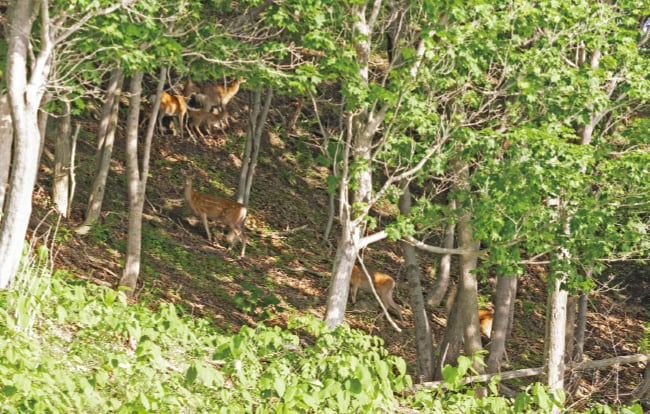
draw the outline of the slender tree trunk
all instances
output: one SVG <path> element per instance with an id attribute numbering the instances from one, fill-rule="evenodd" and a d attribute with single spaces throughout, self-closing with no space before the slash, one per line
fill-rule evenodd
<path id="1" fill-rule="evenodd" d="M 0 288 L 6 288 L 10 286 L 18 270 L 23 244 L 28 227 L 32 208 L 32 193 L 38 169 L 39 155 L 41 140 L 38 124 L 38 110 L 50 69 L 49 64 L 54 45 L 48 37 L 44 36 L 39 46 L 38 55 L 28 62 L 26 57 L 33 52 L 30 45 L 32 21 L 35 4 L 32 0 L 11 1 L 8 22 L 8 54 L 6 77 L 14 131 L 12 166 L 9 181 L 9 189 L 7 193 L 0 226 Z"/>
<path id="2" fill-rule="evenodd" d="M 487 373 L 499 373 L 501 369 L 501 362 L 506 354 L 506 343 L 510 333 L 510 328 L 513 317 L 514 305 L 517 287 L 517 276 L 498 276 L 495 298 L 495 311 L 489 348 L 489 355 L 487 361 Z"/>
<path id="3" fill-rule="evenodd" d="M 5 197 L 11 162 L 11 150 L 13 138 L 13 126 L 8 98 L 7 94 L 1 94 L 0 97 L 0 211 L 3 211 Z"/>
<path id="4" fill-rule="evenodd" d="M 71 121 L 70 103 L 66 101 L 64 114 L 56 119 L 54 130 L 55 150 L 54 176 L 53 183 L 53 202 L 58 213 L 65 217 L 67 216 L 68 207 L 70 202 L 69 198 L 70 192 L 70 177 L 69 173 L 71 168 L 72 152 Z"/>
<path id="5" fill-rule="evenodd" d="M 125 268 L 119 284 L 126 288 L 127 295 L 134 296 L 139 274 L 141 258 L 142 217 L 146 191 L 146 186 L 149 170 L 149 159 L 158 106 L 154 106 L 152 114 L 150 119 L 142 155 L 142 170 L 140 171 L 138 159 L 138 137 L 139 115 L 143 73 L 137 70 L 132 76 L 130 88 L 131 97 L 129 105 L 130 110 L 127 122 L 126 154 L 127 158 L 127 175 L 129 195 L 129 218 L 127 248 Z M 167 73 L 166 68 L 162 68 L 158 82 L 156 101 L 159 103 Z"/>
<path id="6" fill-rule="evenodd" d="M 452 255 L 450 254 L 444 254 L 441 257 L 437 272 L 437 276 L 430 294 L 427 299 L 427 305 L 434 307 L 438 307 L 444 298 L 449 286 Z M 452 249 L 454 246 L 455 232 L 456 224 L 453 222 L 449 222 L 445 227 L 445 233 L 443 243 L 444 248 Z M 456 200 L 449 200 L 449 206 L 452 211 L 456 209 Z"/>
<path id="7" fill-rule="evenodd" d="M 575 347 L 573 357 L 573 362 L 578 362 L 582 361 L 584 351 L 585 335 L 587 314 L 588 300 L 588 294 L 582 291 L 579 296 L 578 309 L 578 315 L 576 324 Z"/>
<path id="8" fill-rule="evenodd" d="M 545 361 L 546 384 L 552 391 L 557 392 L 563 390 L 564 386 L 564 376 L 565 334 L 568 292 L 562 289 L 562 283 L 566 282 L 565 277 L 556 277 L 552 282 L 548 303 L 547 322 L 547 327 Z"/>
<path id="9" fill-rule="evenodd" d="M 90 229 L 92 224 L 99 218 L 101 211 L 107 178 L 108 176 L 114 143 L 116 128 L 118 120 L 119 100 L 121 94 L 124 75 L 122 69 L 119 68 L 112 70 L 107 91 L 98 133 L 98 146 L 96 156 L 97 167 L 93 181 L 85 216 L 84 222 L 75 229 L 78 234 L 86 234 Z"/>
<path id="10" fill-rule="evenodd" d="M 578 297 L 574 295 L 568 295 L 567 300 L 567 314 L 565 332 L 565 363 L 571 362 L 572 356 L 574 352 L 574 343 L 576 324 Z"/>
<path id="11" fill-rule="evenodd" d="M 420 279 L 421 278 L 414 246 L 402 240 L 401 244 L 404 254 L 407 278 L 409 286 L 410 296 L 410 303 L 414 316 L 416 340 L 417 366 L 418 377 L 419 382 L 430 381 L 433 379 L 433 370 L 434 366 L 433 355 L 433 341 L 432 332 L 425 306 Z M 400 213 L 404 216 L 409 216 L 411 208 L 411 196 L 408 184 L 403 186 L 404 191 L 399 201 Z"/>
<path id="12" fill-rule="evenodd" d="M 247 206 L 248 205 L 260 149 L 261 145 L 261 138 L 268 115 L 273 95 L 273 89 L 269 89 L 265 99 L 264 106 L 261 105 L 261 90 L 254 93 L 252 102 L 243 161 L 239 182 L 237 197 L 237 201 Z"/>

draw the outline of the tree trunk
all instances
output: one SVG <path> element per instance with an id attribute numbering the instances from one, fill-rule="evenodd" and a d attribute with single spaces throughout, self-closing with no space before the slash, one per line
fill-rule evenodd
<path id="1" fill-rule="evenodd" d="M 578 362 L 582 361 L 583 354 L 584 350 L 585 336 L 587 314 L 588 300 L 588 294 L 582 291 L 579 296 L 578 309 L 578 315 L 576 325 L 575 344 L 575 348 L 572 360 L 574 362 Z"/>
<path id="2" fill-rule="evenodd" d="M 402 241 L 401 243 L 405 259 L 406 271 L 410 294 L 410 303 L 414 317 L 416 340 L 417 368 L 419 382 L 432 380 L 434 363 L 433 358 L 433 341 L 432 332 L 425 306 L 420 279 L 421 278 L 414 246 L 409 243 Z M 404 191 L 400 198 L 399 203 L 400 213 L 404 216 L 409 216 L 411 208 L 411 196 L 408 184 L 404 186 Z"/>
<path id="3" fill-rule="evenodd" d="M 494 373 L 500 372 L 501 368 L 501 362 L 506 354 L 506 343 L 510 333 L 511 322 L 513 318 L 514 305 L 517 287 L 517 280 L 516 276 L 498 276 L 495 298 L 495 310 L 491 336 L 490 335 L 489 355 L 487 361 L 487 373 Z"/>
<path id="4" fill-rule="evenodd" d="M 434 285 L 427 299 L 427 305 L 434 307 L 439 307 L 449 287 L 452 255 L 450 254 L 443 254 L 438 267 L 437 276 L 434 282 Z M 456 224 L 453 222 L 449 222 L 445 227 L 445 234 L 442 247 L 450 249 L 454 248 L 455 230 Z M 449 207 L 452 211 L 456 209 L 456 200 L 449 200 Z"/>
<path id="5" fill-rule="evenodd" d="M 265 99 L 264 106 L 261 106 L 261 90 L 255 92 L 251 108 L 247 133 L 247 137 L 244 154 L 237 195 L 237 201 L 243 204 L 247 207 L 249 203 L 250 194 L 257 164 L 259 152 L 261 145 L 261 138 L 268 115 L 273 95 L 273 89 L 269 89 Z"/>
<path id="6" fill-rule="evenodd" d="M 562 283 L 566 282 L 566 278 L 557 276 L 550 282 L 552 283 L 548 301 L 547 320 L 547 330 L 545 344 L 545 372 L 546 385 L 556 394 L 564 389 L 564 376 L 565 334 L 568 292 L 562 289 Z M 555 406 L 553 412 L 560 412 Z"/>
<path id="7" fill-rule="evenodd" d="M 6 288 L 10 286 L 18 270 L 23 244 L 28 227 L 32 208 L 32 193 L 38 169 L 39 153 L 41 138 L 38 126 L 38 111 L 49 72 L 53 43 L 45 35 L 39 46 L 38 55 L 27 61 L 27 56 L 33 52 L 30 43 L 34 2 L 29 0 L 11 2 L 7 28 L 9 28 L 8 41 L 8 54 L 6 77 L 14 131 L 12 166 L 9 181 L 9 189 L 6 196 L 0 230 L 0 288 Z"/>
<path id="8" fill-rule="evenodd" d="M 3 211 L 6 189 L 9 176 L 11 159 L 11 150 L 13 138 L 13 127 L 10 108 L 7 94 L 1 94 L 0 97 L 0 211 Z"/>
<path id="9" fill-rule="evenodd" d="M 340 186 L 340 206 L 339 210 L 340 222 L 342 228 L 334 264 L 332 281 L 328 292 L 327 307 L 325 321 L 328 327 L 332 329 L 344 321 L 345 313 L 349 291 L 350 275 L 360 248 L 360 241 L 363 234 L 363 222 L 353 210 L 355 203 L 366 205 L 370 200 L 372 193 L 372 172 L 371 167 L 372 145 L 372 138 L 381 122 L 379 118 L 373 120 L 371 125 L 368 105 L 358 110 L 356 114 L 350 114 L 346 121 L 347 140 L 348 144 L 344 157 L 344 169 Z M 368 83 L 369 64 L 372 26 L 375 21 L 369 22 L 366 18 L 366 3 L 356 3 L 350 8 L 356 20 L 353 26 L 353 46 L 355 50 L 359 76 L 367 86 Z M 353 163 L 364 166 L 357 171 L 354 189 L 350 186 L 349 164 L 350 151 Z M 376 0 L 373 7 L 380 7 L 381 0 Z M 348 198 L 351 191 L 351 200 Z"/>
<path id="10" fill-rule="evenodd" d="M 103 108 L 98 134 L 98 145 L 96 157 L 97 166 L 86 211 L 84 222 L 74 230 L 80 234 L 85 234 L 90 230 L 91 226 L 100 216 L 108 173 L 113 150 L 115 133 L 118 120 L 119 102 L 124 77 L 122 69 L 118 68 L 112 71 Z"/>
<path id="11" fill-rule="evenodd" d="M 127 174 L 129 197 L 129 218 L 127 247 L 125 268 L 119 284 L 126 288 L 127 295 L 133 297 L 136 291 L 141 259 L 141 241 L 142 217 L 145 198 L 147 180 L 149 169 L 149 160 L 152 140 L 158 107 L 155 106 L 149 123 L 142 156 L 142 171 L 140 172 L 138 157 L 138 137 L 139 115 L 143 73 L 137 70 L 132 76 L 130 87 L 131 96 L 129 106 L 130 110 L 127 122 L 126 154 L 127 158 Z M 162 68 L 158 83 L 156 102 L 160 101 L 166 76 L 166 68 Z"/>
<path id="12" fill-rule="evenodd" d="M 460 276 L 456 295 L 448 319 L 448 324 L 439 347 L 440 362 L 436 367 L 436 375 L 441 377 L 441 369 L 445 364 L 454 363 L 460 354 L 461 344 L 464 344 L 465 355 L 473 355 L 482 348 L 478 316 L 478 286 L 474 270 L 476 268 L 479 243 L 473 239 L 473 233 L 470 223 L 470 212 L 464 211 L 458 218 L 457 224 L 459 248 L 476 252 L 476 254 L 465 254 L 460 257 Z M 459 160 L 453 162 L 454 174 L 457 180 L 454 184 L 455 189 L 462 190 L 467 190 L 469 186 L 469 165 Z M 483 366 L 475 361 L 474 367 L 478 372 L 483 373 Z"/>
<path id="13" fill-rule="evenodd" d="M 578 297 L 574 295 L 569 295 L 567 298 L 567 314 L 565 330 L 565 362 L 570 363 L 574 352 L 574 343 L 576 324 Z"/>
<path id="14" fill-rule="evenodd" d="M 56 119 L 53 133 L 55 142 L 55 158 L 54 167 L 53 194 L 52 196 L 54 205 L 58 213 L 65 217 L 67 216 L 68 207 L 70 202 L 70 174 L 72 155 L 71 120 L 70 111 L 70 104 L 66 101 L 65 108 L 65 113 Z"/>

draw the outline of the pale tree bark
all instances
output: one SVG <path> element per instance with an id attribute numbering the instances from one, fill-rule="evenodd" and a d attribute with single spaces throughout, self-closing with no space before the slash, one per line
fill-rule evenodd
<path id="1" fill-rule="evenodd" d="M 1 219 L 7 186 L 7 182 L 9 177 L 11 157 L 11 149 L 13 138 L 13 127 L 8 97 L 6 94 L 1 94 L 0 97 L 0 221 Z"/>
<path id="2" fill-rule="evenodd" d="M 273 95 L 273 90 L 272 88 L 267 91 L 264 105 L 261 104 L 261 90 L 252 93 L 252 103 L 249 118 L 245 148 L 237 195 L 237 201 L 247 207 L 249 203 L 250 194 L 257 164 L 261 143 L 261 138 L 268 115 Z"/>
<path id="3" fill-rule="evenodd" d="M 452 255 L 448 253 L 442 255 L 438 266 L 437 267 L 437 276 L 434 281 L 434 285 L 427 299 L 427 305 L 434 307 L 439 307 L 449 288 L 451 267 Z M 445 232 L 443 242 L 443 247 L 451 250 L 454 246 L 456 224 L 454 222 L 450 222 L 445 227 Z M 456 200 L 450 200 L 449 205 L 450 211 L 454 211 L 456 208 Z"/>
<path id="4" fill-rule="evenodd" d="M 29 0 L 11 1 L 8 22 L 9 33 L 8 56 L 6 77 L 14 131 L 12 163 L 8 190 L 1 219 L 0 236 L 0 288 L 6 288 L 10 286 L 17 272 L 32 209 L 32 193 L 38 168 L 38 159 L 41 142 L 41 136 L 38 125 L 38 110 L 50 70 L 50 59 L 55 44 L 47 34 L 43 35 L 38 54 L 29 61 L 28 57 L 33 52 L 30 43 L 34 12 L 39 3 Z M 42 30 L 48 31 L 47 8 L 41 8 Z"/>
<path id="5" fill-rule="evenodd" d="M 71 119 L 70 108 L 70 102 L 65 102 L 64 113 L 55 119 L 53 135 L 54 135 L 55 149 L 54 172 L 52 196 L 54 205 L 57 212 L 66 218 L 70 201 L 70 175 L 72 156 Z"/>
<path id="6" fill-rule="evenodd" d="M 498 276 L 496 290 L 494 308 L 495 306 L 494 320 L 492 326 L 492 331 L 490 336 L 489 355 L 487 361 L 487 373 L 499 373 L 501 369 L 501 362 L 506 354 L 506 343 L 510 334 L 514 312 L 514 308 L 517 286 L 517 276 Z"/>
<path id="7" fill-rule="evenodd" d="M 340 201 L 339 214 L 342 228 L 334 263 L 332 280 L 328 294 L 325 321 L 326 325 L 332 329 L 344 321 L 345 313 L 349 291 L 350 276 L 360 248 L 360 242 L 363 232 L 363 223 L 352 210 L 352 203 L 368 203 L 372 194 L 372 172 L 371 168 L 372 144 L 372 138 L 381 120 L 375 123 L 369 121 L 371 117 L 369 108 L 365 107 L 358 110 L 356 114 L 351 114 L 347 119 L 347 146 L 343 162 L 347 164 L 350 151 L 353 160 L 367 166 L 359 171 L 354 189 L 350 191 L 349 183 L 348 168 L 344 166 L 343 177 L 340 187 Z M 371 46 L 371 32 L 381 5 L 381 0 L 375 0 L 369 18 L 366 17 L 367 4 L 358 2 L 350 7 L 354 18 L 353 31 L 353 46 L 355 50 L 359 67 L 358 74 L 365 84 L 368 84 L 369 62 Z M 350 203 L 348 197 L 348 192 L 352 192 L 352 198 Z"/>
<path id="8" fill-rule="evenodd" d="M 31 197 L 37 174 L 44 131 L 39 128 L 39 106 L 42 101 L 50 74 L 53 54 L 57 46 L 67 41 L 72 35 L 85 26 L 90 19 L 97 16 L 109 14 L 123 7 L 127 7 L 137 0 L 125 0 L 90 13 L 85 11 L 77 15 L 66 14 L 58 16 L 54 24 L 49 12 L 50 7 L 48 1 L 14 0 L 9 3 L 8 24 L 8 53 L 6 78 L 14 130 L 13 149 L 9 185 L 0 226 L 0 288 L 6 288 L 12 283 L 17 271 L 32 209 Z M 30 45 L 33 28 L 39 35 L 37 50 Z M 34 24 L 37 17 L 40 21 L 38 27 Z"/>
<path id="9" fill-rule="evenodd" d="M 420 280 L 421 277 L 414 246 L 402 240 L 401 244 L 404 254 L 406 268 L 406 272 L 410 294 L 410 303 L 414 317 L 416 338 L 417 370 L 419 382 L 432 380 L 434 368 L 433 351 L 433 337 L 430 322 L 425 307 L 425 303 Z M 410 215 L 411 205 L 411 196 L 408 184 L 403 186 L 404 190 L 399 201 L 399 206 L 401 215 L 406 216 Z"/>
<path id="10" fill-rule="evenodd" d="M 545 343 L 545 375 L 546 385 L 557 395 L 564 387 L 564 376 L 565 334 L 568 292 L 561 287 L 562 283 L 567 281 L 565 277 L 555 277 L 551 283 L 548 305 L 547 318 L 547 331 Z M 560 412 L 558 407 L 555 407 L 554 412 Z"/>
<path id="11" fill-rule="evenodd" d="M 74 230 L 80 234 L 87 234 L 94 222 L 99 218 L 105 192 L 105 188 L 110 166 L 114 144 L 115 134 L 118 120 L 119 102 L 121 94 L 124 76 L 122 68 L 117 68 L 112 71 L 107 89 L 105 100 L 102 110 L 98 133 L 98 145 L 96 155 L 96 162 L 97 164 L 84 220 L 84 222 Z"/>
<path id="12" fill-rule="evenodd" d="M 355 111 L 349 111 L 345 118 L 345 132 L 343 133 L 345 144 L 340 177 L 339 194 L 339 216 L 341 228 L 341 235 L 339 239 L 332 272 L 332 278 L 328 294 L 325 321 L 328 327 L 333 328 L 344 321 L 351 271 L 360 249 L 387 236 L 383 231 L 364 237 L 365 225 L 365 218 L 373 205 L 394 184 L 411 177 L 421 170 L 430 158 L 441 150 L 443 142 L 449 138 L 444 130 L 439 140 L 431 143 L 426 153 L 415 166 L 388 177 L 383 184 L 381 189 L 373 193 L 372 181 L 373 153 L 373 139 L 386 117 L 390 109 L 394 109 L 394 103 L 386 103 L 382 106 L 377 100 L 371 105 L 367 103 L 359 104 Z M 352 26 L 352 37 L 351 44 L 355 52 L 358 78 L 367 88 L 369 84 L 369 64 L 371 52 L 371 40 L 382 6 L 382 0 L 374 0 L 366 2 L 359 2 L 350 6 Z M 426 49 L 424 39 L 420 39 L 410 73 L 410 78 L 415 79 Z M 357 167 L 353 174 L 350 170 L 351 162 Z M 375 145 L 380 148 L 381 143 Z M 394 324 L 395 329 L 400 329 Z"/>
<path id="13" fill-rule="evenodd" d="M 149 170 L 149 162 L 151 146 L 160 100 L 166 76 L 166 68 L 162 68 L 158 81 L 157 93 L 148 128 L 142 153 L 142 165 L 140 169 L 138 157 L 138 134 L 139 118 L 143 73 L 139 70 L 133 74 L 130 83 L 130 90 L 129 113 L 127 121 L 126 153 L 127 161 L 127 176 L 129 199 L 129 216 L 127 248 L 125 266 L 122 277 L 119 283 L 120 287 L 124 287 L 127 295 L 133 297 L 135 293 L 139 274 L 141 259 L 142 218 L 145 199 L 147 181 Z"/>
<path id="14" fill-rule="evenodd" d="M 556 261 L 551 269 L 549 292 L 547 309 L 544 360 L 545 380 L 552 393 L 558 398 L 564 393 L 564 384 L 566 332 L 568 293 L 563 287 L 568 282 L 568 275 L 564 267 L 569 266 L 571 255 L 566 248 L 560 246 Z M 565 211 L 564 200 L 559 200 L 558 207 L 560 212 L 559 217 L 564 220 L 568 219 Z M 569 223 L 565 221 L 563 230 L 566 236 L 570 235 Z M 560 407 L 554 406 L 552 413 L 560 413 Z"/>

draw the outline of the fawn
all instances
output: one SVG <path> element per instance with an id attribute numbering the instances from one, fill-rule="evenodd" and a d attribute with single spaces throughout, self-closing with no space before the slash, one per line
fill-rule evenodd
<path id="1" fill-rule="evenodd" d="M 384 273 L 375 271 L 371 273 L 376 291 L 384 304 L 389 310 L 393 310 L 399 317 L 403 321 L 400 307 L 393 301 L 393 293 L 395 286 L 394 278 Z M 356 295 L 358 288 L 372 292 L 367 276 L 358 265 L 354 265 L 350 280 L 351 286 L 352 304 L 356 303 Z"/>
<path id="2" fill-rule="evenodd" d="M 209 242 L 212 242 L 212 238 L 207 221 L 208 217 L 212 218 L 218 222 L 226 225 L 230 227 L 231 233 L 226 237 L 227 241 L 234 245 L 235 240 L 238 239 L 242 242 L 241 258 L 245 256 L 246 243 L 247 239 L 242 227 L 247 213 L 246 207 L 242 204 L 226 198 L 201 193 L 192 190 L 192 175 L 185 173 L 185 197 L 192 210 L 201 217 L 203 223 L 206 231 Z"/>
<path id="3" fill-rule="evenodd" d="M 193 94 L 197 94 L 197 99 L 202 106 L 202 109 L 207 112 L 210 112 L 212 108 L 216 106 L 222 111 L 230 101 L 237 93 L 241 84 L 247 81 L 241 77 L 232 82 L 230 86 L 210 84 L 198 86 L 189 78 L 184 88 L 183 95 L 188 98 Z"/>
<path id="4" fill-rule="evenodd" d="M 158 117 L 159 128 L 162 132 L 162 119 L 166 116 L 178 116 L 180 133 L 183 138 L 184 119 L 188 106 L 184 97 L 180 95 L 171 95 L 164 91 L 161 96 L 160 107 Z"/>
<path id="5" fill-rule="evenodd" d="M 222 128 L 228 124 L 228 118 L 229 114 L 226 110 L 222 110 L 218 113 L 204 111 L 200 109 L 196 109 L 188 108 L 189 124 L 190 131 L 191 133 L 193 128 L 199 135 L 203 137 L 201 126 L 205 125 L 208 133 L 212 133 L 214 127 Z"/>

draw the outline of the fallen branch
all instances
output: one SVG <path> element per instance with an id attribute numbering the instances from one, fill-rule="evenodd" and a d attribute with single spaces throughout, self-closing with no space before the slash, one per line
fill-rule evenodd
<path id="1" fill-rule="evenodd" d="M 611 366 L 630 364 L 642 362 L 648 363 L 650 360 L 650 354 L 634 354 L 632 355 L 620 356 L 601 360 L 591 361 L 585 361 L 578 363 L 569 364 L 565 367 L 565 371 L 579 371 L 605 368 Z M 463 385 L 476 382 L 485 382 L 490 381 L 493 377 L 498 376 L 503 380 L 541 375 L 544 370 L 542 366 L 538 368 L 528 368 L 500 373 L 488 374 L 467 377 L 463 378 L 461 382 Z M 446 387 L 445 381 L 432 381 L 415 385 L 409 391 L 415 391 L 420 388 L 435 388 Z"/>

